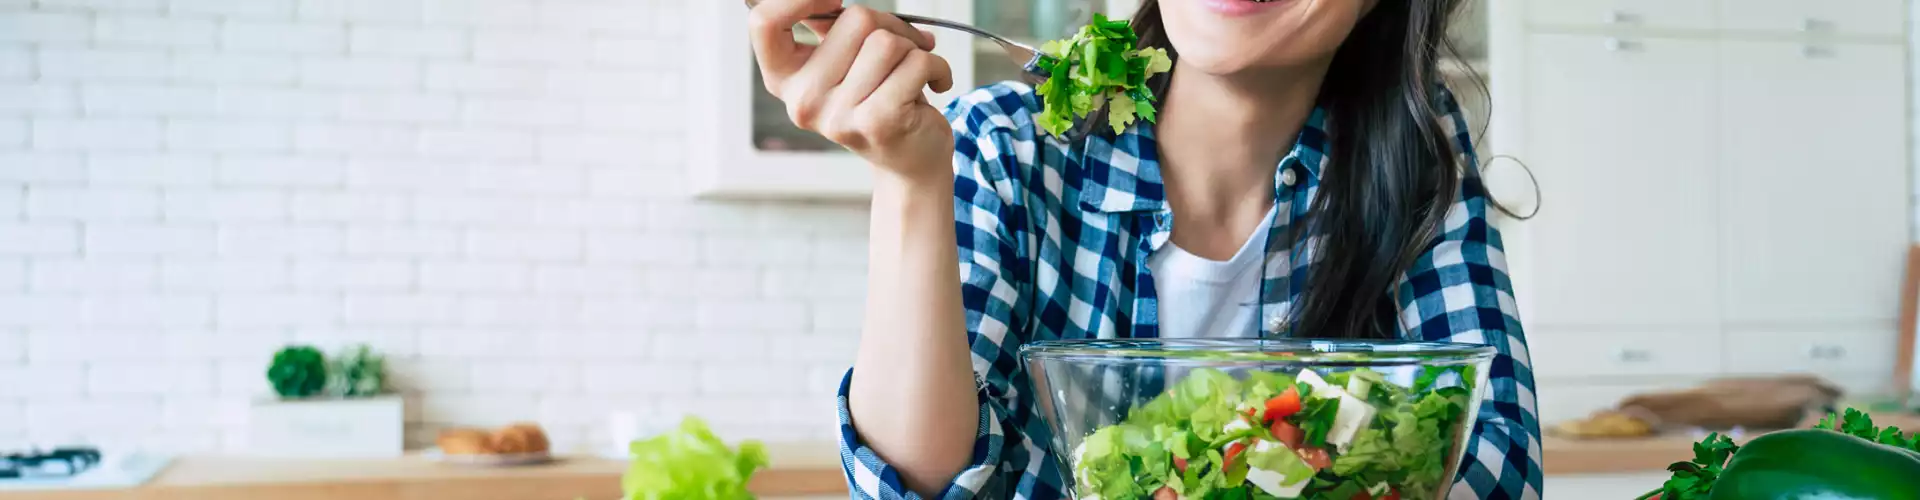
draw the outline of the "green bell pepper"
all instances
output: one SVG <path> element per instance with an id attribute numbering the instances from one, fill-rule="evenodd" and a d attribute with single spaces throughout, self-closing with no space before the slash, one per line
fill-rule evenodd
<path id="1" fill-rule="evenodd" d="M 1658 489 L 1638 498 L 1661 500 L 1920 500 L 1920 436 L 1911 436 L 1895 427 L 1877 428 L 1867 414 L 1849 408 L 1843 417 L 1832 413 L 1813 429 L 1779 431 L 1760 436 L 1741 446 L 1725 436 L 1713 434 L 1693 446 L 1694 459 L 1675 463 L 1667 469 L 1675 474 Z"/>
<path id="2" fill-rule="evenodd" d="M 1728 462 L 1711 490 L 1709 500 L 1920 500 L 1920 453 L 1876 443 L 1830 430 L 1803 429 L 1770 433 L 1756 438 L 1741 446 Z"/>

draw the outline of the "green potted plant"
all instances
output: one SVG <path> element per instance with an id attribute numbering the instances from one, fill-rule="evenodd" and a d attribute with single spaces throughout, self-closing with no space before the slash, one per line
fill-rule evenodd
<path id="1" fill-rule="evenodd" d="M 403 452 L 404 402 L 386 384 L 384 358 L 364 345 L 353 346 L 330 357 L 317 348 L 305 345 L 290 345 L 276 352 L 265 372 L 274 396 L 256 400 L 252 406 L 248 447 L 253 454 L 266 456 L 328 458 L 365 458 L 398 456 Z"/>

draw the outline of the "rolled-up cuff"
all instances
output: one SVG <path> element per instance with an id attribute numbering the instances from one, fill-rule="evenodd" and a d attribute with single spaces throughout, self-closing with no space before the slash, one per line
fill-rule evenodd
<path id="1" fill-rule="evenodd" d="M 852 373 L 851 368 L 843 378 L 837 396 L 840 431 L 839 445 L 844 474 L 847 478 L 852 499 L 919 499 L 924 498 L 906 489 L 893 467 L 881 458 L 862 441 L 852 422 L 849 406 L 849 390 Z M 949 483 L 938 497 L 943 500 L 986 498 L 982 495 L 995 491 L 994 482 L 1005 440 L 1000 426 L 1002 411 L 983 393 L 977 393 L 980 402 L 978 433 L 974 442 L 970 464 Z"/>

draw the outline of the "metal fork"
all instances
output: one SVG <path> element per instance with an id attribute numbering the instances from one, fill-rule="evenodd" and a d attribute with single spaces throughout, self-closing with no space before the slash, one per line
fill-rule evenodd
<path id="1" fill-rule="evenodd" d="M 1036 85 L 1044 81 L 1050 76 L 1039 67 L 1043 54 L 1036 48 L 974 26 L 949 20 L 908 14 L 888 13 L 910 24 L 938 27 L 964 32 L 989 40 L 997 44 L 1011 61 L 1023 67 L 1022 78 L 1027 84 Z M 845 10 L 841 9 L 831 12 L 811 15 L 808 19 L 817 20 L 836 20 Z M 745 0 L 747 6 L 752 9 L 760 0 Z"/>

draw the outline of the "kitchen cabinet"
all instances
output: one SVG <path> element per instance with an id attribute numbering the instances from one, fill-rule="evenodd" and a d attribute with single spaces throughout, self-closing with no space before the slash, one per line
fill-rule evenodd
<path id="1" fill-rule="evenodd" d="M 1719 191 L 1722 224 L 1720 258 L 1724 264 L 1725 320 L 1735 323 L 1796 323 L 1871 320 L 1892 323 L 1898 310 L 1897 293 L 1906 248 L 1909 193 L 1901 167 L 1906 164 L 1906 108 L 1892 103 L 1905 103 L 1904 50 L 1901 46 L 1742 40 L 1723 42 L 1720 48 L 1719 123 L 1742 125 L 1719 127 L 1720 169 L 1725 177 Z"/>
<path id="2" fill-rule="evenodd" d="M 1856 328 L 1794 329 L 1774 331 L 1733 331 L 1726 335 L 1727 345 L 1723 355 L 1727 371 L 1748 374 L 1784 371 L 1820 373 L 1838 376 L 1871 376 L 1890 372 L 1894 363 L 1894 350 L 1889 348 L 1895 341 L 1895 331 L 1890 327 L 1854 327 Z"/>
<path id="3" fill-rule="evenodd" d="M 1816 2 L 1800 0 L 1722 0 L 1719 7 L 1723 27 L 1730 30 L 1743 30 L 1820 35 L 1891 37 L 1896 38 L 1904 36 L 1907 17 L 1906 2 L 1899 0 L 1827 0 Z"/>
<path id="4" fill-rule="evenodd" d="M 1701 356 L 1720 349 L 1720 338 L 1716 336 L 1676 334 L 1671 331 L 1634 332 L 1619 330 L 1569 331 L 1548 329 L 1535 335 L 1531 353 L 1537 376 L 1573 378 L 1598 377 L 1690 375 L 1708 375 L 1720 372 L 1721 364 L 1715 356 Z"/>
<path id="5" fill-rule="evenodd" d="M 1527 87 L 1531 93 L 1525 117 L 1532 132 L 1523 157 L 1545 189 L 1547 209 L 1531 222 L 1538 247 L 1532 250 L 1561 264 L 1534 268 L 1535 324 L 1576 325 L 1707 325 L 1717 320 L 1713 144 L 1700 140 L 1713 134 L 1713 67 L 1698 62 L 1713 59 L 1713 42 L 1665 38 L 1623 38 L 1587 35 L 1540 34 L 1528 38 Z"/>
<path id="6" fill-rule="evenodd" d="M 1872 394 L 1890 387 L 1903 255 L 1913 236 L 1906 1 L 1858 0 L 1807 3 L 1790 0 L 1574 0 L 1570 2 L 1495 0 L 1489 5 L 1488 56 L 1495 104 L 1485 156 L 1521 159 L 1540 180 L 1542 213 L 1505 231 L 1507 252 L 1537 374 L 1544 424 L 1607 407 L 1633 392 L 1683 387 L 1717 376 L 1811 372 L 1857 394 Z"/>
<path id="7" fill-rule="evenodd" d="M 1550 3 L 1541 3 L 1538 8 L 1529 9 L 1525 19 L 1534 25 L 1568 27 L 1574 26 L 1600 28 L 1644 28 L 1712 29 L 1715 25 L 1715 2 L 1698 0 L 1557 0 Z M 1719 0 L 1723 2 L 1741 3 L 1746 0 Z"/>

